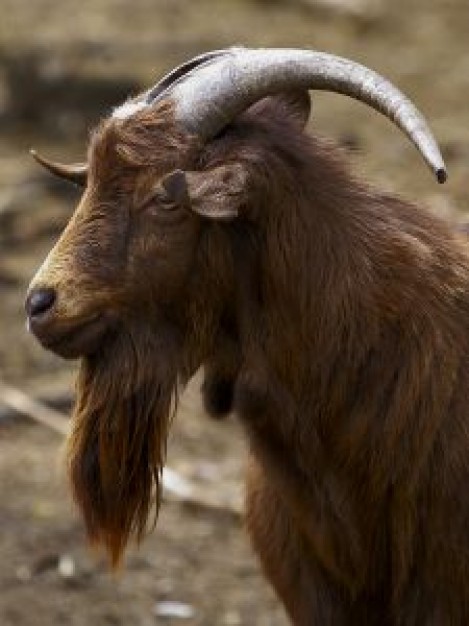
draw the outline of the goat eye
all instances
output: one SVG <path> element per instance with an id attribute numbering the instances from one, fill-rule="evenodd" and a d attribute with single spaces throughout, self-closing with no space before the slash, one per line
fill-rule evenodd
<path id="1" fill-rule="evenodd" d="M 175 210 L 178 208 L 178 204 L 163 190 L 155 199 L 155 206 L 166 211 L 171 210 Z"/>
<path id="2" fill-rule="evenodd" d="M 143 206 L 144 209 L 152 214 L 157 215 L 165 212 L 177 210 L 178 206 L 176 202 L 166 193 L 164 189 L 158 189 L 147 199 Z"/>

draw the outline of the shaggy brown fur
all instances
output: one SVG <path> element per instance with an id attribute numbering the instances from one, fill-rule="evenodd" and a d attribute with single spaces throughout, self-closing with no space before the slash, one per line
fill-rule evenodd
<path id="1" fill-rule="evenodd" d="M 163 345 L 158 336 L 148 328 L 148 321 L 135 321 L 121 332 L 98 353 L 83 358 L 77 383 L 77 398 L 73 418 L 73 430 L 68 442 L 67 452 L 71 481 L 75 499 L 82 511 L 90 540 L 94 544 L 103 545 L 109 552 L 113 566 L 118 564 L 129 537 L 134 534 L 140 540 L 146 530 L 147 520 L 154 505 L 156 519 L 161 497 L 160 478 L 165 459 L 167 437 L 173 403 L 174 385 L 176 378 L 175 364 L 169 360 L 164 363 L 154 363 L 154 355 L 161 351 L 171 352 L 171 346 Z M 119 364 L 118 373 L 110 364 Z"/>
<path id="2" fill-rule="evenodd" d="M 70 452 L 71 479 L 92 539 L 105 544 L 116 562 L 130 535 L 142 535 L 154 487 L 158 488 L 172 406 L 170 393 L 202 364 L 205 368 L 204 396 L 208 410 L 219 417 L 234 409 L 245 427 L 251 452 L 247 484 L 247 526 L 265 571 L 296 626 L 428 626 L 469 624 L 469 278 L 468 245 L 440 220 L 396 198 L 370 190 L 350 177 L 333 148 L 302 133 L 308 111 L 304 96 L 277 97 L 255 105 L 206 147 L 175 129 L 168 108 L 142 112 L 129 121 L 106 121 L 94 138 L 90 152 L 91 178 L 81 206 L 34 284 L 56 287 L 58 313 L 49 334 L 70 315 L 60 296 L 66 285 L 73 285 L 73 306 L 84 319 L 92 312 L 111 314 L 112 323 L 83 361 Z M 157 181 L 176 168 L 191 171 L 190 208 L 173 205 Z M 244 171 L 244 186 L 231 185 L 230 167 Z M 227 206 L 234 219 L 221 221 L 215 207 Z"/>

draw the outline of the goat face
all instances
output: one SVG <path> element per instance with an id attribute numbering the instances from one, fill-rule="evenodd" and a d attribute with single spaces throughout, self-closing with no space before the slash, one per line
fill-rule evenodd
<path id="1" fill-rule="evenodd" d="M 163 319 L 174 305 L 193 268 L 194 256 L 203 218 L 229 219 L 235 215 L 244 187 L 243 172 L 239 165 L 221 166 L 209 172 L 183 172 L 193 148 L 166 125 L 163 138 L 163 124 L 155 112 L 138 115 L 130 121 L 109 120 L 98 131 L 91 142 L 87 183 L 81 201 L 68 225 L 31 283 L 26 302 L 29 327 L 43 345 L 64 357 L 73 358 L 94 352 L 107 334 L 111 333 L 144 310 L 146 319 Z M 178 149 L 167 145 L 170 139 Z M 159 145 L 158 155 L 153 154 Z"/>
<path id="2" fill-rule="evenodd" d="M 65 357 L 81 357 L 72 433 L 68 441 L 67 458 L 74 497 L 83 514 L 91 542 L 105 546 L 116 564 L 130 535 L 142 536 L 151 507 L 159 502 L 159 483 L 177 378 L 199 364 L 182 349 L 191 293 L 197 292 L 193 279 L 200 276 L 199 253 L 205 221 L 233 218 L 244 195 L 244 172 L 239 164 L 219 165 L 204 171 L 188 171 L 198 153 L 197 142 L 170 125 L 156 110 L 142 112 L 128 121 L 109 119 L 96 133 L 91 143 L 86 188 L 77 210 L 31 284 L 26 303 L 30 328 L 44 346 Z M 210 325 L 196 315 L 198 341 L 202 335 L 201 327 Z M 198 290 L 198 298 L 207 306 L 208 298 Z"/>

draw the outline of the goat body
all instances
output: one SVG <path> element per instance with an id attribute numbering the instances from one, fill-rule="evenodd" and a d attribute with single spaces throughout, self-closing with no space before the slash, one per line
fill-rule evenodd
<path id="1" fill-rule="evenodd" d="M 441 220 L 394 197 L 371 190 L 348 174 L 335 148 L 302 132 L 306 113 L 304 95 L 269 97 L 254 105 L 207 145 L 201 147 L 191 135 L 177 135 L 169 110 L 162 106 L 136 113 L 131 120 L 108 120 L 95 135 L 90 152 L 91 178 L 81 206 L 35 283 L 66 287 L 76 309 L 82 307 L 84 294 L 93 294 L 93 304 L 114 312 L 109 329 L 91 354 L 85 354 L 75 416 L 76 426 L 69 445 L 72 482 L 92 538 L 108 547 L 117 559 L 131 533 L 141 534 L 148 512 L 152 485 L 158 484 L 171 408 L 168 400 L 179 378 L 186 379 L 202 364 L 205 369 L 203 393 L 208 412 L 219 417 L 234 410 L 244 426 L 250 451 L 247 485 L 247 527 L 266 573 L 296 626 L 382 626 L 461 625 L 469 623 L 469 394 L 469 261 L 466 241 Z M 154 180 L 175 168 L 191 169 L 201 176 L 196 185 L 199 212 L 158 214 L 155 222 L 134 207 L 144 206 Z M 210 206 L 237 207 L 235 220 L 204 215 L 206 201 Z M 223 170 L 234 163 L 243 175 L 231 177 Z M 177 239 L 167 234 L 168 225 L 181 227 Z M 129 325 L 131 339 L 121 340 Z M 171 247 L 171 262 L 164 256 Z"/>
<path id="2" fill-rule="evenodd" d="M 370 191 L 348 177 L 329 148 L 272 122 L 260 124 L 248 168 L 259 176 L 254 185 L 266 193 L 259 209 L 261 229 L 232 237 L 236 310 L 229 344 L 240 347 L 230 373 L 223 359 L 228 350 L 221 339 L 208 367 L 205 394 L 207 408 L 232 405 L 245 427 L 252 453 L 247 485 L 247 525 L 267 575 L 282 598 L 295 625 L 328 624 L 465 624 L 469 619 L 468 551 L 469 501 L 464 494 L 469 475 L 468 386 L 469 292 L 467 247 L 464 242 L 439 220 L 393 197 Z M 228 138 L 220 151 L 228 155 L 232 144 Z"/>

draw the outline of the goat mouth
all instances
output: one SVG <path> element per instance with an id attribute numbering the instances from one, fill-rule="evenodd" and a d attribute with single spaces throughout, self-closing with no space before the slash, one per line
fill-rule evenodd
<path id="1" fill-rule="evenodd" d="M 111 330 L 112 326 L 106 316 L 102 315 L 99 315 L 87 320 L 79 325 L 65 330 L 53 336 L 45 337 L 37 337 L 42 345 L 47 349 L 66 359 L 73 359 L 88 355 L 97 351 L 104 338 Z"/>

